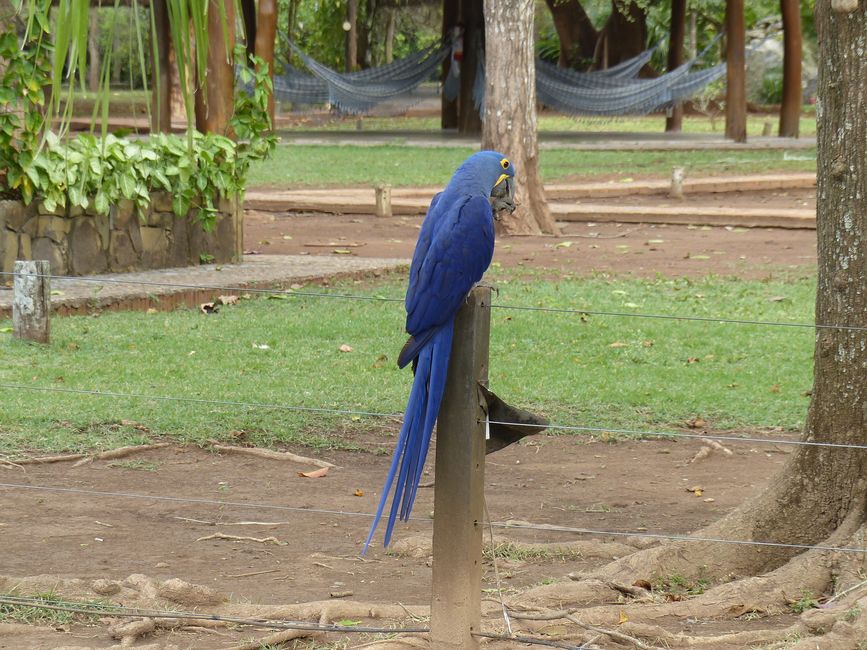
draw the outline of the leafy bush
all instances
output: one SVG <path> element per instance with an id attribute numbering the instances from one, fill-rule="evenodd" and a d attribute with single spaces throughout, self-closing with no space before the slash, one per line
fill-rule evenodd
<path id="1" fill-rule="evenodd" d="M 25 42 L 22 48 L 14 31 L 0 35 L 0 55 L 9 61 L 0 86 L 0 169 L 6 169 L 5 179 L 0 175 L 0 183 L 27 203 L 41 199 L 48 211 L 73 205 L 107 215 L 111 205 L 123 199 L 131 200 L 142 210 L 148 206 L 153 191 L 164 191 L 172 194 L 173 212 L 183 216 L 191 210 L 206 230 L 213 226 L 216 216 L 215 201 L 243 192 L 248 169 L 252 161 L 266 158 L 275 147 L 276 137 L 270 134 L 271 126 L 267 108 L 271 84 L 264 61 L 253 56 L 255 70 L 240 65 L 239 75 L 250 90 L 238 89 L 230 129 L 239 139 L 238 143 L 224 136 L 191 131 L 184 136 L 156 133 L 147 139 L 134 141 L 110 135 L 100 138 L 86 133 L 63 141 L 49 130 L 40 138 L 43 127 L 43 90 L 48 78 L 48 64 L 36 43 Z M 236 52 L 236 60 L 243 62 L 246 57 L 242 46 Z"/>
<path id="2" fill-rule="evenodd" d="M 779 104 L 782 102 L 783 82 L 783 75 L 781 70 L 767 72 L 762 79 L 761 98 L 764 103 L 769 104 Z"/>

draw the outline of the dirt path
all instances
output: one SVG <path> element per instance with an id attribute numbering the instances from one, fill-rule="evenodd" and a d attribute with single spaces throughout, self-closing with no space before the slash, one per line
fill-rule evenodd
<path id="1" fill-rule="evenodd" d="M 735 275 L 745 278 L 764 278 L 780 272 L 812 273 L 816 260 L 815 231 L 772 228 L 754 228 L 598 223 L 564 223 L 562 237 L 521 237 L 499 238 L 495 252 L 495 262 L 505 267 L 519 267 L 556 269 L 565 274 L 582 275 L 599 272 L 638 277 L 671 276 Z M 411 257 L 421 218 L 399 217 L 384 219 L 361 215 L 330 215 L 260 212 L 251 210 L 246 213 L 245 247 L 247 251 L 273 254 L 354 255 L 362 257 Z M 803 208 L 815 205 L 815 190 L 689 195 L 683 205 Z M 606 200 L 623 204 L 663 205 L 672 201 L 663 197 L 641 196 Z"/>

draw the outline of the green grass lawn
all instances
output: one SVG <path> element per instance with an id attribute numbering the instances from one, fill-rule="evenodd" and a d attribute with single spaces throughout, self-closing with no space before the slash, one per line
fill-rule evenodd
<path id="1" fill-rule="evenodd" d="M 714 277 L 699 281 L 657 280 L 566 279 L 558 282 L 496 270 L 491 274 L 501 290 L 492 315 L 491 386 L 509 402 L 547 414 L 553 422 L 572 425 L 656 429 L 678 426 L 699 415 L 715 428 L 801 427 L 808 401 L 802 394 L 811 388 L 813 330 L 809 329 L 544 313 L 507 309 L 511 305 L 810 322 L 813 308 L 814 280 L 807 278 L 758 283 Z M 399 302 L 355 301 L 294 296 L 283 299 L 250 298 L 210 316 L 190 310 L 151 314 L 136 312 L 57 318 L 52 323 L 52 343 L 46 347 L 13 341 L 7 322 L 0 322 L 0 382 L 44 388 L 78 389 L 394 413 L 403 409 L 411 380 L 410 371 L 399 371 L 393 362 L 404 340 L 402 306 Z M 71 450 L 114 447 L 165 435 L 180 441 L 202 442 L 209 438 L 230 439 L 240 430 L 256 444 L 299 443 L 315 446 L 351 447 L 341 435 L 347 428 L 393 434 L 396 420 L 375 417 L 325 415 L 276 409 L 71 394 L 0 388 L 0 452 L 13 455 L 23 450 Z M 343 284 L 334 290 L 402 298 L 403 281 L 392 280 L 374 284 Z"/>
<path id="2" fill-rule="evenodd" d="M 395 186 L 432 185 L 440 186 L 447 182 L 458 165 L 474 151 L 470 147 L 428 148 L 391 145 L 383 146 L 293 145 L 277 147 L 273 156 L 252 166 L 248 178 L 249 187 L 367 186 L 384 181 Z M 767 173 L 773 171 L 815 171 L 815 148 L 796 151 L 765 150 L 751 151 L 580 151 L 561 149 L 540 151 L 541 172 L 545 183 L 576 179 L 589 180 L 600 177 L 626 179 L 636 177 L 669 177 L 672 166 L 684 166 L 690 175 Z"/>

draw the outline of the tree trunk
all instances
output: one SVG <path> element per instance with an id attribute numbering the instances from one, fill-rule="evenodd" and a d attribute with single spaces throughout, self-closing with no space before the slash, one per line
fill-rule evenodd
<path id="1" fill-rule="evenodd" d="M 443 0 L 443 12 L 441 34 L 444 41 L 453 36 L 454 31 L 460 21 L 460 5 L 459 0 Z M 459 99 L 450 101 L 445 97 L 445 93 L 441 93 L 441 129 L 458 129 L 458 113 Z M 451 65 L 451 56 L 447 56 L 442 65 L 440 79 L 442 85 L 448 77 Z"/>
<path id="2" fill-rule="evenodd" d="M 744 0 L 726 0 L 726 64 L 727 78 L 726 101 L 726 137 L 737 142 L 746 142 L 746 100 L 745 77 L 745 35 Z"/>
<path id="3" fill-rule="evenodd" d="M 234 67 L 232 63 L 232 52 L 235 40 L 235 28 L 234 3 L 230 0 L 209 0 L 208 13 L 208 25 L 209 43 L 207 59 L 207 76 L 204 91 L 207 98 L 207 108 L 202 131 L 228 135 L 228 122 L 232 115 L 234 104 Z M 226 15 L 226 34 L 220 15 L 220 7 L 221 3 Z"/>
<path id="4" fill-rule="evenodd" d="M 357 55 L 358 40 L 357 35 L 358 11 L 358 0 L 348 0 L 347 7 L 347 14 L 346 23 L 348 27 L 345 38 L 345 71 L 350 72 L 354 71 L 358 68 Z"/>
<path id="5" fill-rule="evenodd" d="M 867 304 L 867 257 L 864 253 L 864 239 L 867 234 L 867 79 L 867 67 L 858 49 L 867 41 L 867 0 L 860 0 L 860 8 L 848 13 L 831 11 L 831 0 L 817 0 L 815 16 L 819 43 L 817 202 L 818 279 L 815 318 L 819 324 L 857 327 L 862 329 L 819 328 L 815 338 L 813 388 L 802 440 L 811 442 L 867 445 L 867 385 L 863 374 L 867 363 L 867 333 L 863 330 Z M 836 545 L 863 546 L 862 539 L 852 539 L 852 526 L 863 535 L 866 514 L 863 510 L 867 457 L 861 448 L 800 446 L 769 488 L 722 520 L 701 531 L 695 536 L 780 542 L 788 544 L 820 544 L 831 538 Z M 605 577 L 634 579 L 649 574 L 677 573 L 721 577 L 731 574 L 752 575 L 776 568 L 801 551 L 791 548 L 766 548 L 691 542 L 666 545 L 626 557 L 607 568 Z"/>
<path id="6" fill-rule="evenodd" d="M 294 31 L 297 15 L 298 7 L 300 3 L 300 0 L 289 0 L 288 4 L 286 34 L 288 40 L 294 42 Z M 289 47 L 286 52 L 286 62 L 291 64 L 292 58 L 292 51 Z"/>
<path id="7" fill-rule="evenodd" d="M 697 43 L 698 34 L 697 25 L 697 12 L 693 10 L 689 14 L 689 44 L 687 52 L 689 60 L 696 57 L 698 52 Z"/>
<path id="8" fill-rule="evenodd" d="M 152 45 L 155 55 L 151 57 L 152 65 L 152 91 L 151 132 L 169 132 L 171 128 L 172 106 L 171 102 L 172 84 L 171 39 L 170 35 L 166 0 L 153 0 L 152 4 L 154 31 L 152 38 Z"/>
<path id="9" fill-rule="evenodd" d="M 630 0 L 626 2 L 619 0 L 612 0 L 612 10 L 604 29 L 606 37 L 603 43 L 603 50 L 602 54 L 604 67 L 606 68 L 638 55 L 645 49 L 647 40 L 646 9 L 637 3 Z"/>
<path id="10" fill-rule="evenodd" d="M 393 62 L 393 48 L 396 23 L 396 9 L 392 8 L 388 8 L 386 18 L 386 28 L 384 54 L 385 63 L 388 64 Z"/>
<path id="11" fill-rule="evenodd" d="M 484 7 L 483 0 L 463 0 L 461 8 L 464 28 L 463 47 L 463 60 L 461 64 L 460 91 L 458 106 L 458 132 L 465 135 L 477 135 L 482 133 L 482 120 L 479 111 L 476 107 L 473 92 L 476 76 L 476 70 L 480 54 L 485 51 L 485 32 Z"/>
<path id="12" fill-rule="evenodd" d="M 592 60 L 598 35 L 597 31 L 585 11 L 579 0 L 545 0 L 552 15 L 554 25 L 560 41 L 559 66 L 577 69 Z"/>
<path id="13" fill-rule="evenodd" d="M 245 35 L 245 44 L 248 60 L 255 54 L 255 45 L 257 37 L 257 28 L 256 7 L 255 0 L 240 0 L 240 4 L 242 11 L 243 24 Z"/>
<path id="14" fill-rule="evenodd" d="M 783 94 L 780 114 L 779 135 L 783 137 L 799 137 L 799 123 L 802 100 L 801 75 L 802 55 L 802 45 L 800 7 L 798 0 L 781 0 L 781 7 L 783 22 L 784 46 L 783 77 Z"/>
<path id="15" fill-rule="evenodd" d="M 100 69 L 99 30 L 99 12 L 98 8 L 92 7 L 89 13 L 88 52 L 88 89 L 92 92 L 96 92 L 99 87 Z"/>
<path id="16" fill-rule="evenodd" d="M 670 72 L 684 63 L 684 42 L 686 22 L 686 0 L 671 0 L 670 34 L 667 68 Z M 677 103 L 671 108 L 671 114 L 666 118 L 665 132 L 678 132 L 682 131 L 683 115 L 683 104 Z"/>
<path id="17" fill-rule="evenodd" d="M 278 9 L 276 0 L 259 0 L 255 46 L 255 54 L 267 64 L 270 78 L 273 84 L 274 70 L 274 57 Z M 269 93 L 268 102 L 268 111 L 272 127 L 274 126 L 274 110 L 275 106 L 273 93 Z"/>
<path id="18" fill-rule="evenodd" d="M 515 170 L 515 187 L 519 206 L 513 215 L 503 217 L 503 230 L 509 234 L 557 233 L 558 229 L 547 205 L 539 171 L 536 110 L 535 73 L 535 56 L 533 32 L 534 0 L 516 0 L 507 3 L 496 0 L 485 0 L 485 17 L 486 41 L 489 45 L 486 55 L 486 84 L 485 115 L 482 148 L 498 150 L 510 158 Z M 510 38 L 503 38 L 502 34 L 509 34 Z"/>

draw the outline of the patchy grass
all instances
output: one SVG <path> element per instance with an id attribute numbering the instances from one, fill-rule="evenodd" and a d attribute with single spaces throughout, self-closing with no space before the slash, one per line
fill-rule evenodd
<path id="1" fill-rule="evenodd" d="M 60 627 L 74 622 L 85 623 L 96 623 L 98 618 L 115 610 L 114 606 L 99 600 L 89 601 L 72 601 L 60 600 L 53 591 L 32 596 L 40 604 L 61 606 L 75 608 L 79 607 L 94 610 L 94 613 L 80 613 L 50 609 L 34 606 L 0 603 L 0 622 Z M 21 594 L 8 594 L 13 597 Z"/>
<path id="2" fill-rule="evenodd" d="M 491 546 L 487 544 L 483 550 L 483 558 L 488 561 L 496 559 L 507 559 L 513 561 L 532 562 L 536 561 L 577 559 L 582 557 L 579 551 L 563 547 L 551 546 L 547 548 L 528 546 L 511 542 L 504 542 Z"/>
<path id="3" fill-rule="evenodd" d="M 43 347 L 14 340 L 0 321 L 0 382 L 49 390 L 0 389 L 0 451 L 14 455 L 22 450 L 92 450 L 142 443 L 159 435 L 199 444 L 212 438 L 268 445 L 294 443 L 317 447 L 358 448 L 349 431 L 393 435 L 397 420 L 360 414 L 344 415 L 286 410 L 285 406 L 397 413 L 403 410 L 412 376 L 396 368 L 395 358 L 405 339 L 402 303 L 285 296 L 281 300 L 248 299 L 208 316 L 191 309 L 164 313 L 114 313 L 53 319 L 51 344 Z M 811 321 L 815 287 L 810 277 L 761 282 L 711 277 L 702 280 L 567 278 L 558 281 L 494 269 L 490 278 L 501 288 L 492 312 L 491 385 L 508 402 L 546 414 L 555 423 L 615 429 L 667 429 L 699 416 L 712 428 L 801 427 L 811 386 L 813 329 L 589 315 L 585 311 L 807 322 Z M 372 284 L 343 283 L 332 291 L 402 299 L 403 280 L 393 279 Z M 132 398 L 55 392 L 50 389 L 75 389 L 140 395 Z M 162 400 L 158 397 L 219 400 L 222 404 Z M 530 311 L 516 307 L 567 309 L 567 314 Z"/>
<path id="4" fill-rule="evenodd" d="M 572 117 L 543 111 L 538 117 L 538 129 L 541 134 L 563 132 L 664 133 L 666 117 L 662 114 L 634 117 Z M 438 116 L 400 116 L 388 117 L 370 116 L 361 118 L 363 131 L 400 132 L 440 132 L 440 120 Z M 324 123 L 313 124 L 304 122 L 283 132 L 290 134 L 294 131 L 356 131 L 358 120 L 356 116 L 333 117 Z M 725 117 L 721 114 L 712 120 L 709 116 L 697 115 L 686 115 L 683 124 L 683 133 L 724 133 Z M 749 114 L 747 121 L 747 136 L 762 136 L 765 122 L 771 122 L 776 133 L 779 117 L 774 114 Z M 801 115 L 800 132 L 802 137 L 814 136 L 816 132 L 816 119 L 814 113 Z"/>

